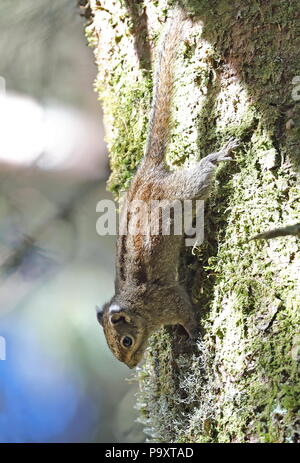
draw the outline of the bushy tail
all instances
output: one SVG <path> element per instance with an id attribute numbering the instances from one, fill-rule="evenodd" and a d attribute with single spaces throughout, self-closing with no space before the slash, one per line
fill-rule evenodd
<path id="1" fill-rule="evenodd" d="M 177 48 L 182 36 L 184 21 L 184 14 L 181 10 L 176 9 L 169 23 L 159 52 L 154 81 L 154 87 L 152 107 L 148 131 L 148 135 L 145 153 L 145 157 L 151 160 L 153 163 L 158 164 L 162 162 L 164 157 L 169 135 L 171 115 L 171 108 L 173 88 L 174 72 L 174 64 L 176 57 Z"/>

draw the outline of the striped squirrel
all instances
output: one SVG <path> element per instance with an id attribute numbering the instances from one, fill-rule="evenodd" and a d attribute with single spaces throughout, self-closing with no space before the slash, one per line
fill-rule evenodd
<path id="1" fill-rule="evenodd" d="M 196 339 L 198 332 L 197 318 L 189 296 L 178 280 L 178 265 L 184 237 L 174 234 L 168 235 L 139 232 L 134 234 L 119 234 L 117 241 L 115 295 L 101 309 L 97 308 L 97 318 L 103 329 L 109 347 L 115 356 L 130 368 L 134 368 L 142 358 L 150 335 L 164 325 L 181 324 L 192 339 Z M 169 23 L 159 54 L 147 141 L 144 155 L 127 193 L 127 205 L 139 199 L 149 204 L 154 200 L 167 200 L 206 199 L 216 166 L 221 161 L 231 160 L 230 154 L 239 144 L 232 139 L 218 152 L 214 152 L 188 168 L 183 168 L 172 172 L 165 167 L 164 159 L 170 127 L 174 63 L 176 56 L 176 44 L 180 43 L 184 29 L 185 19 L 182 12 L 177 9 Z M 133 219 L 132 214 L 122 208 L 119 220 L 129 226 Z"/>

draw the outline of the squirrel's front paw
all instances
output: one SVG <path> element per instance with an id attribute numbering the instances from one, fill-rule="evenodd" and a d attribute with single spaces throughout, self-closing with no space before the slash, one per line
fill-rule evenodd
<path id="1" fill-rule="evenodd" d="M 230 158 L 230 153 L 234 150 L 240 145 L 240 141 L 237 139 L 231 138 L 224 146 L 220 151 L 219 154 L 218 161 L 227 160 L 232 160 L 231 156 Z"/>
<path id="2" fill-rule="evenodd" d="M 239 140 L 233 138 L 228 141 L 220 151 L 211 154 L 207 156 L 207 160 L 213 163 L 217 163 L 223 161 L 232 160 L 230 153 L 238 147 L 240 143 Z"/>

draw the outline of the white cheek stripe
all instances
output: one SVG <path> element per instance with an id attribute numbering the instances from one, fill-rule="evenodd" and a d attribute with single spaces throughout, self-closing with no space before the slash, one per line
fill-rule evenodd
<path id="1" fill-rule="evenodd" d="M 120 306 L 116 304 L 112 304 L 109 308 L 109 314 L 117 313 L 120 312 Z"/>

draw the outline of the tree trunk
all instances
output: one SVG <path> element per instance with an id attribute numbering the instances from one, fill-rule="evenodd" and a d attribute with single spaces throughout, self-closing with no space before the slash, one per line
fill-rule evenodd
<path id="1" fill-rule="evenodd" d="M 299 0 L 244 1 L 228 2 L 221 0 L 183 0 L 181 4 L 191 19 L 185 40 L 180 44 L 177 61 L 172 133 L 167 158 L 169 165 L 177 169 L 189 160 L 198 159 L 220 147 L 229 137 L 239 138 L 242 142 L 234 161 L 219 168 L 212 194 L 206 204 L 204 243 L 184 253 L 181 268 L 190 292 L 200 311 L 202 336 L 196 352 L 177 348 L 180 338 L 176 329 L 165 329 L 152 337 L 144 366 L 138 373 L 140 392 L 137 404 L 148 434 L 153 441 L 164 442 L 295 442 L 300 439 L 299 400 L 300 391 L 299 378 L 300 338 L 299 318 L 300 298 L 300 267 L 299 236 L 288 236 L 262 241 L 248 240 L 258 233 L 299 222 L 300 210 L 299 203 L 300 189 L 297 177 L 300 163 L 299 135 L 300 131 Z M 144 1 L 90 0 L 93 22 L 87 28 L 87 36 L 94 49 L 99 72 L 96 85 L 104 108 L 107 139 L 111 158 L 110 189 L 116 194 L 127 187 L 143 154 L 151 98 L 152 70 L 159 39 L 174 1 Z"/>

